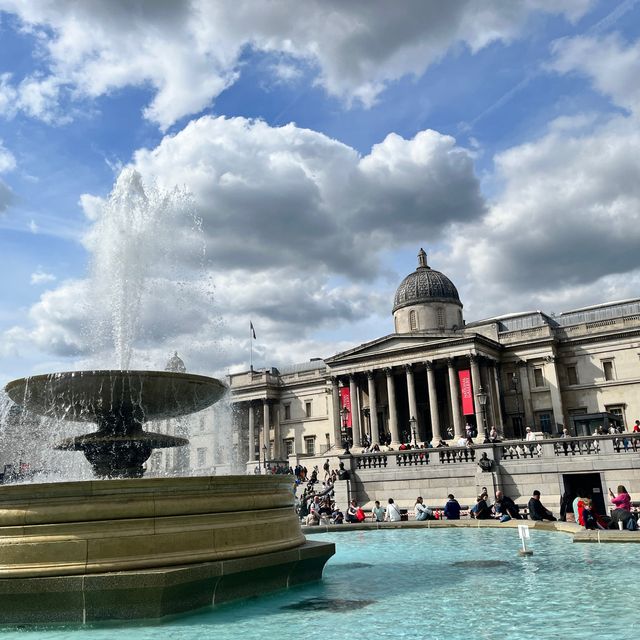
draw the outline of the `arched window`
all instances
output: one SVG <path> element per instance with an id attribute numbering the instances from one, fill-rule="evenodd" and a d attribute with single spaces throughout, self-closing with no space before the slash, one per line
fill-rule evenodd
<path id="1" fill-rule="evenodd" d="M 439 329 L 444 329 L 445 327 L 445 312 L 444 308 L 439 308 L 436 310 L 437 320 L 437 325 Z"/>
<path id="2" fill-rule="evenodd" d="M 417 319 L 417 315 L 415 310 L 411 310 L 409 316 L 410 328 L 413 332 L 413 330 L 417 330 L 418 326 Z"/>

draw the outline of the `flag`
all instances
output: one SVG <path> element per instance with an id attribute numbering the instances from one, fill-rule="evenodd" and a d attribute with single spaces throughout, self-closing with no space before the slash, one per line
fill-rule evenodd
<path id="1" fill-rule="evenodd" d="M 251 321 L 250 322 L 250 329 L 252 336 L 253 339 L 256 339 L 256 335 L 254 327 Z"/>

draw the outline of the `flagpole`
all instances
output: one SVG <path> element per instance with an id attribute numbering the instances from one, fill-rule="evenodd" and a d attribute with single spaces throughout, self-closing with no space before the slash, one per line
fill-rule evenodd
<path id="1" fill-rule="evenodd" d="M 252 355 L 253 332 L 251 321 L 250 322 L 250 371 L 253 372 Z"/>

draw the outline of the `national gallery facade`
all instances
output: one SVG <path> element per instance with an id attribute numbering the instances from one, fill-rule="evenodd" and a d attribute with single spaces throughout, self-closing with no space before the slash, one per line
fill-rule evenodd
<path id="1" fill-rule="evenodd" d="M 228 376 L 241 456 L 249 461 L 284 460 L 292 454 L 320 456 L 331 449 L 338 453 L 348 444 L 358 447 L 367 442 L 389 442 L 395 449 L 400 442 L 422 443 L 461 439 L 469 426 L 480 443 L 486 431 L 495 426 L 502 438 L 523 438 L 527 426 L 540 434 L 559 435 L 566 426 L 572 435 L 589 435 L 600 425 L 631 427 L 640 416 L 640 299 L 607 303 L 550 316 L 541 311 L 517 313 L 466 323 L 457 289 L 447 276 L 428 265 L 425 251 L 419 250 L 417 268 L 400 283 L 393 301 L 394 332 L 330 357 L 280 369 L 254 370 Z"/>

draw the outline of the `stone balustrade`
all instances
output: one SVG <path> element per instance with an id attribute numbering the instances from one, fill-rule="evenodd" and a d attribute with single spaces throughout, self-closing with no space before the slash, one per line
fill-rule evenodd
<path id="1" fill-rule="evenodd" d="M 367 470 L 384 469 L 395 467 L 411 467 L 431 465 L 476 464 L 483 452 L 487 453 L 487 458 L 495 463 L 501 460 L 533 460 L 590 456 L 617 455 L 640 453 L 640 433 L 635 434 L 625 433 L 616 435 L 589 436 L 569 438 L 552 438 L 534 441 L 505 441 L 497 443 L 475 445 L 471 447 L 449 447 L 373 452 L 353 455 L 354 468 L 358 470 Z"/>

